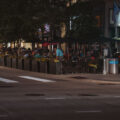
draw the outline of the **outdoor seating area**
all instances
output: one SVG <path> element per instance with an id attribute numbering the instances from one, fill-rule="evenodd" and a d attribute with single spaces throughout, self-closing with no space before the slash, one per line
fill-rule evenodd
<path id="1" fill-rule="evenodd" d="M 15 57 L 7 56 L 1 56 L 0 59 L 0 66 L 3 66 L 13 68 L 24 70 L 36 72 L 47 73 L 56 74 L 60 74 L 59 71 L 61 70 L 57 71 L 57 70 L 59 67 L 60 63 L 58 60 L 57 62 L 50 60 L 47 58 L 36 59 L 26 58 L 20 58 L 16 57 L 15 59 Z"/>
<path id="2" fill-rule="evenodd" d="M 64 59 L 61 63 L 60 61 L 55 59 L 56 58 L 41 58 L 37 59 L 33 58 L 27 58 L 7 56 L 0 56 L 0 66 L 3 66 L 13 68 L 24 70 L 36 72 L 46 73 L 51 74 L 59 74 L 76 73 L 101 73 L 103 68 L 102 67 L 103 65 L 102 60 L 96 60 L 98 61 L 94 60 L 94 61 L 87 59 L 84 58 L 77 62 L 65 62 Z"/>
<path id="3" fill-rule="evenodd" d="M 60 74 L 77 73 L 103 73 L 103 58 L 99 56 L 93 54 L 85 57 L 77 52 L 79 54 L 72 53 L 70 57 L 69 55 L 69 59 L 64 55 L 62 60 L 58 60 L 56 57 L 56 53 L 55 50 L 52 52 L 50 52 L 47 48 L 41 49 L 36 49 L 32 50 L 23 48 L 17 49 L 8 48 L 6 49 L 1 49 L 0 54 L 0 66 L 4 66 L 6 67 L 18 69 L 30 71 L 43 73 L 52 74 Z M 119 56 L 116 57 L 119 59 L 120 62 Z M 119 64 L 119 68 L 120 70 L 120 66 Z M 81 54 L 81 51 L 80 52 Z"/>

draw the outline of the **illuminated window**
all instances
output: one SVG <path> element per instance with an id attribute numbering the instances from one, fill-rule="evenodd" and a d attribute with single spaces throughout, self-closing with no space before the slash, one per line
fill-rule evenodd
<path id="1" fill-rule="evenodd" d="M 69 7 L 69 6 L 74 4 L 79 0 L 72 0 L 68 2 L 67 2 L 66 6 Z"/>
<path id="2" fill-rule="evenodd" d="M 72 0 L 71 3 L 73 4 L 77 2 L 77 0 Z"/>

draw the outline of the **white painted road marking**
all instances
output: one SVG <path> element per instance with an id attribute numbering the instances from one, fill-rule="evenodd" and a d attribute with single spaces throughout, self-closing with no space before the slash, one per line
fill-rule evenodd
<path id="1" fill-rule="evenodd" d="M 43 83 L 51 82 L 55 82 L 55 81 L 44 79 L 34 77 L 28 76 L 18 76 L 21 78 L 28 79 L 36 81 L 45 82 Z"/>
<path id="2" fill-rule="evenodd" d="M 96 110 L 92 111 L 76 111 L 76 113 L 99 113 L 103 112 L 99 110 Z"/>
<path id="3" fill-rule="evenodd" d="M 18 81 L 11 80 L 3 78 L 0 78 L 1 83 L 2 82 L 9 83 L 18 83 Z"/>

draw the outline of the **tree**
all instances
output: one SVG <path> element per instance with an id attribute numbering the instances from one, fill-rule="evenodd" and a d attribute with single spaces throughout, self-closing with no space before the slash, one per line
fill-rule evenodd
<path id="1" fill-rule="evenodd" d="M 67 11 L 69 15 L 69 20 L 71 20 L 71 24 L 72 28 L 69 32 L 68 34 L 69 38 L 73 38 L 71 39 L 76 40 L 80 42 L 85 42 L 90 43 L 91 41 L 91 43 L 95 41 L 96 39 L 97 38 L 98 38 L 100 34 L 100 30 L 97 26 L 97 21 L 94 14 L 93 15 L 93 10 L 94 6 L 93 1 L 85 2 L 78 1 L 78 2 L 69 8 L 68 9 Z"/>
<path id="2" fill-rule="evenodd" d="M 60 6 L 57 10 L 49 1 L 49 0 L 45 1 L 47 0 L 7 0 L 3 1 L 0 1 L 0 15 L 2 16 L 0 20 L 0 27 L 1 39 L 8 41 L 13 41 L 18 40 L 22 38 L 28 41 L 34 42 L 34 39 L 36 39 L 36 31 L 42 26 L 46 23 L 50 24 L 52 26 L 50 27 L 56 29 L 55 25 L 56 27 L 60 22 L 63 15 L 63 9 L 60 8 Z"/>

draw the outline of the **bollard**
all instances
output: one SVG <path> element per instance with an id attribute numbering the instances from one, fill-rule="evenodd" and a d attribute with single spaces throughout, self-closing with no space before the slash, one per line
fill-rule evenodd
<path id="1" fill-rule="evenodd" d="M 103 73 L 104 75 L 109 74 L 109 58 L 105 58 L 103 61 Z"/>

